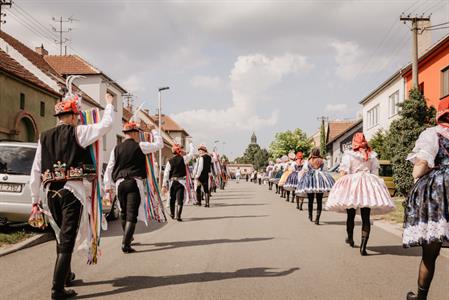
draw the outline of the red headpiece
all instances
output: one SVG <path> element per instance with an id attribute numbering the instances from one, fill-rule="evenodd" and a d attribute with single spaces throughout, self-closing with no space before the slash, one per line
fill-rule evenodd
<path id="1" fill-rule="evenodd" d="M 449 123 L 445 122 L 441 120 L 440 119 L 447 114 L 449 114 L 449 98 L 445 98 L 439 102 L 438 109 L 436 117 L 436 120 L 437 124 L 438 124 L 445 127 L 449 127 Z"/>
<path id="2" fill-rule="evenodd" d="M 368 160 L 369 154 L 372 151 L 368 144 L 364 135 L 362 132 L 358 132 L 354 134 L 352 142 L 352 149 L 355 151 L 359 151 L 362 149 L 365 155 L 365 160 Z"/>
<path id="3" fill-rule="evenodd" d="M 177 155 L 181 155 L 182 153 L 182 146 L 179 144 L 173 144 L 172 148 L 172 152 Z"/>
<path id="4" fill-rule="evenodd" d="M 127 132 L 131 132 L 133 131 L 137 132 L 141 130 L 138 125 L 134 122 L 128 122 L 123 125 L 123 130 L 121 130 L 125 133 Z"/>
<path id="5" fill-rule="evenodd" d="M 78 100 L 78 96 L 75 95 L 71 100 L 66 100 L 59 102 L 55 105 L 55 112 L 54 116 L 57 116 L 65 114 L 77 114 L 79 113 Z"/>

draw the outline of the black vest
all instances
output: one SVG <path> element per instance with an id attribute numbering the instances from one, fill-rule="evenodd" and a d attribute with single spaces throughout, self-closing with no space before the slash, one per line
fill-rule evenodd
<path id="1" fill-rule="evenodd" d="M 49 182 L 58 181 L 75 180 L 79 180 L 89 176 L 93 176 L 96 172 L 91 157 L 89 150 L 81 147 L 78 142 L 76 135 L 76 128 L 70 125 L 61 125 L 44 132 L 40 135 L 41 151 L 41 164 L 42 180 L 44 185 Z"/>
<path id="2" fill-rule="evenodd" d="M 115 162 L 114 167 L 112 173 L 112 178 L 114 182 L 121 178 L 125 179 L 138 178 L 147 178 L 146 167 L 146 159 L 145 155 L 142 151 L 138 143 L 132 139 L 126 139 L 120 144 L 116 146 L 114 152 Z"/>
<path id="3" fill-rule="evenodd" d="M 207 154 L 206 154 L 202 156 L 203 160 L 203 168 L 201 173 L 199 177 L 200 181 L 204 181 L 208 179 L 209 178 L 209 174 L 211 170 L 211 164 L 212 160 L 210 156 Z"/>
<path id="4" fill-rule="evenodd" d="M 186 175 L 186 167 L 183 156 L 177 155 L 176 155 L 169 160 L 170 166 L 170 170 L 169 177 L 170 179 L 174 177 L 179 178 L 185 177 Z"/>

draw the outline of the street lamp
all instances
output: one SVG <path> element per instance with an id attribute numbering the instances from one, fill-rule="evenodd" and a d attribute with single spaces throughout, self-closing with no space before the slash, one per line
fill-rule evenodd
<path id="1" fill-rule="evenodd" d="M 169 89 L 168 85 L 167 87 L 162 87 L 158 88 L 158 122 L 159 132 L 159 136 L 162 136 L 161 131 L 161 92 Z M 160 149 L 159 152 L 159 183 L 161 187 L 162 185 L 162 149 Z"/>

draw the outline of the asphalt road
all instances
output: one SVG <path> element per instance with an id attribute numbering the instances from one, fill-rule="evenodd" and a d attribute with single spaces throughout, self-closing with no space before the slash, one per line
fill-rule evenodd
<path id="1" fill-rule="evenodd" d="M 151 226 L 149 231 L 143 224 L 139 225 L 135 238 L 137 253 L 126 255 L 120 251 L 121 230 L 116 222 L 111 224 L 102 241 L 102 256 L 98 265 L 86 266 L 84 256 L 74 255 L 73 268 L 77 275 L 75 290 L 79 293 L 78 299 L 276 299 L 404 299 L 407 291 L 415 288 L 420 249 L 402 249 L 400 238 L 374 226 L 368 247 L 369 257 L 361 257 L 357 249 L 352 249 L 344 243 L 345 234 L 344 215 L 326 212 L 322 216 L 322 225 L 316 226 L 308 221 L 306 211 L 297 211 L 294 204 L 288 203 L 263 186 L 243 182 L 239 184 L 231 183 L 224 191 L 220 191 L 211 198 L 211 208 L 185 207 L 183 223 L 172 222 L 162 226 Z M 49 299 L 51 282 L 55 253 L 55 241 L 46 243 L 0 258 L 0 299 Z M 429 299 L 449 299 L 449 259 L 440 256 Z M 358 222 L 356 229 L 357 237 L 360 229 Z"/>

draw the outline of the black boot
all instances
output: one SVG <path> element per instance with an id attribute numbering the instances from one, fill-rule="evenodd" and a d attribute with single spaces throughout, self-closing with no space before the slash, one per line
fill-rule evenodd
<path id="1" fill-rule="evenodd" d="M 296 199 L 296 203 L 297 205 L 296 207 L 299 211 L 300 207 L 299 203 L 299 199 L 297 196 Z"/>
<path id="2" fill-rule="evenodd" d="M 315 223 L 316 225 L 320 225 L 320 222 L 319 224 L 320 219 L 321 211 L 318 211 L 316 216 Z"/>
<path id="3" fill-rule="evenodd" d="M 353 238 L 353 232 L 348 232 L 347 235 L 348 235 L 346 239 L 345 238 L 345 243 L 349 244 L 352 247 L 354 247 L 355 244 Z"/>
<path id="4" fill-rule="evenodd" d="M 409 300 L 426 300 L 427 298 L 428 290 L 423 289 L 419 287 L 418 288 L 418 294 L 412 293 L 414 292 L 409 292 L 406 299 Z"/>
<path id="5" fill-rule="evenodd" d="M 286 196 L 286 201 L 289 202 L 290 200 L 290 192 L 287 191 L 285 192 Z"/>
<path id="6" fill-rule="evenodd" d="M 205 203 L 206 201 L 205 206 L 206 207 L 210 207 L 210 196 L 206 194 L 205 199 Z"/>
<path id="7" fill-rule="evenodd" d="M 313 218 L 312 211 L 309 210 L 309 218 L 310 222 L 313 222 Z"/>
<path id="8" fill-rule="evenodd" d="M 65 286 L 68 287 L 72 286 L 73 285 L 73 281 L 74 281 L 76 277 L 75 273 L 71 271 L 71 267 L 69 267 L 69 272 L 68 270 L 67 276 L 65 282 Z"/>
<path id="9" fill-rule="evenodd" d="M 305 199 L 301 198 L 299 210 L 303 211 L 301 210 L 303 210 L 303 206 L 304 200 Z"/>
<path id="10" fill-rule="evenodd" d="M 367 256 L 368 254 L 366 250 L 367 244 L 369 237 L 368 235 L 362 235 L 360 250 L 360 254 L 363 256 Z"/>
<path id="11" fill-rule="evenodd" d="M 123 232 L 125 231 L 126 219 L 120 219 L 121 225 Z"/>
<path id="12" fill-rule="evenodd" d="M 131 243 L 135 229 L 136 223 L 131 222 L 127 221 L 125 226 L 125 230 L 122 242 L 122 249 L 123 253 L 131 253 L 136 251 L 131 247 Z"/>
<path id="13" fill-rule="evenodd" d="M 177 205 L 177 217 L 176 215 L 177 221 L 182 222 L 181 213 L 182 215 L 183 206 L 181 205 Z"/>
<path id="14" fill-rule="evenodd" d="M 71 258 L 72 254 L 70 253 L 58 253 L 55 265 L 53 280 L 53 284 L 51 294 L 51 299 L 66 299 L 71 298 L 76 296 L 78 294 L 74 290 L 68 289 L 69 290 L 64 289 L 64 285 L 67 277 L 67 275 L 70 269 Z"/>

